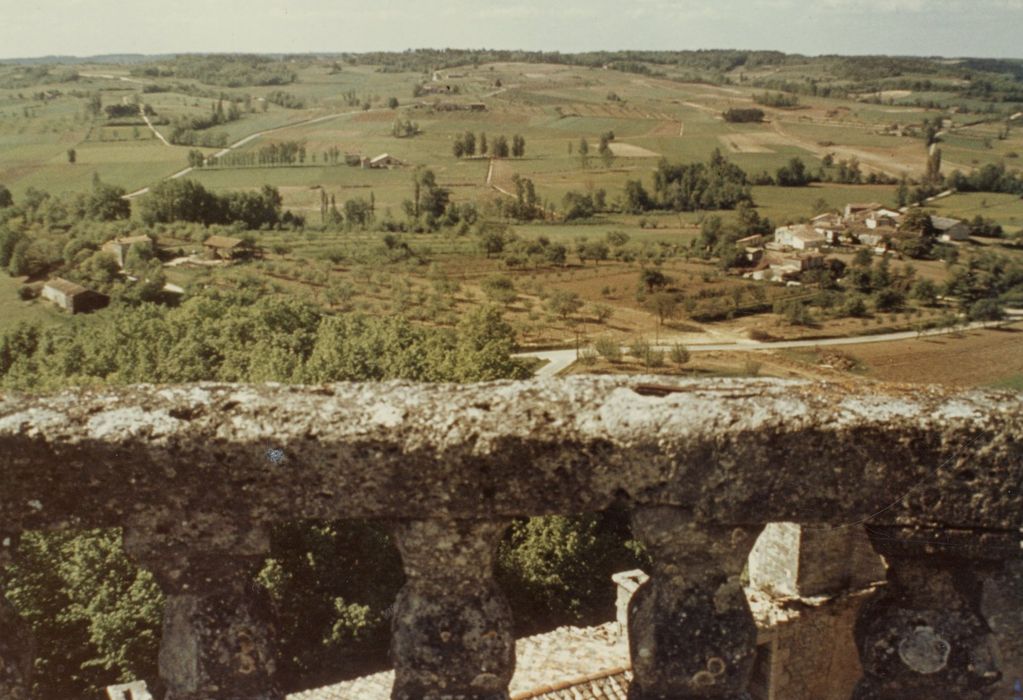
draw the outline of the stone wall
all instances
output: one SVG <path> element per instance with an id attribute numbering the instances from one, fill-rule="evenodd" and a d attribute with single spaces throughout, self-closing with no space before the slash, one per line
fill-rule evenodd
<path id="1" fill-rule="evenodd" d="M 1007 651 L 1019 647 L 1018 616 L 1004 613 L 1013 578 L 998 578 L 1004 562 L 1019 559 L 1023 506 L 1023 398 L 1008 394 L 764 380 L 681 380 L 657 377 L 585 377 L 561 380 L 468 385 L 342 384 L 314 387 L 215 385 L 78 390 L 46 397 L 0 396 L 0 543 L 33 529 L 121 526 L 129 555 L 153 572 L 168 598 L 156 696 L 174 700 L 277 699 L 272 614 L 259 592 L 238 583 L 267 553 L 267 525 L 303 519 L 379 518 L 392 522 L 410 581 L 398 599 L 393 645 L 396 668 L 395 697 L 503 698 L 514 664 L 507 607 L 492 574 L 493 547 L 511 517 L 596 511 L 618 502 L 632 509 L 634 534 L 654 557 L 651 578 L 639 587 L 628 609 L 634 700 L 739 696 L 753 668 L 757 632 L 740 583 L 747 556 L 765 524 L 783 522 L 801 527 L 799 537 L 828 544 L 813 527 L 864 527 L 872 547 L 888 563 L 887 586 L 860 610 L 854 636 L 863 669 L 856 700 L 992 698 Z M 0 599 L 0 697 L 21 698 L 31 641 Z M 828 586 L 835 575 L 809 554 L 793 564 L 791 586 Z M 849 557 L 866 557 L 862 544 Z"/>

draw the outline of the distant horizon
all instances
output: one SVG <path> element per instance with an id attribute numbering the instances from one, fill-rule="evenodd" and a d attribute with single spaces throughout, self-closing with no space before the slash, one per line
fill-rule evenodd
<path id="1" fill-rule="evenodd" d="M 562 0 L 558 4 L 540 0 L 444 0 L 427 6 L 417 0 L 391 0 L 385 5 L 349 0 L 180 0 L 172 6 L 160 0 L 138 0 L 129 7 L 116 0 L 0 0 L 0 57 L 4 60 L 40 60 L 52 57 L 90 58 L 117 55 L 157 56 L 206 53 L 315 54 L 394 52 L 433 46 L 488 46 L 496 50 L 550 51 L 570 54 L 604 50 L 696 50 L 732 46 L 740 50 L 769 50 L 809 56 L 835 55 L 846 56 L 877 55 L 1021 60 L 1017 29 L 1023 25 L 1023 0 L 822 0 L 810 6 L 801 0 L 628 0 Z"/>
<path id="2" fill-rule="evenodd" d="M 376 53 L 387 53 L 396 54 L 419 51 L 459 51 L 544 53 L 570 56 L 597 53 L 640 52 L 732 51 L 743 52 L 777 52 L 790 56 L 799 56 L 809 58 L 824 58 L 833 56 L 844 58 L 868 57 L 912 58 L 956 61 L 976 59 L 987 60 L 1018 61 L 1023 63 L 1023 56 L 960 55 L 890 53 L 807 53 L 760 48 L 748 48 L 728 46 L 693 49 L 685 48 L 651 48 L 647 49 L 627 48 L 597 48 L 574 51 L 564 51 L 556 49 L 496 48 L 490 47 L 420 46 L 401 49 L 369 49 L 357 51 L 331 50 L 286 51 L 212 50 L 164 51 L 152 53 L 128 52 L 116 52 L 93 54 L 47 54 L 24 56 L 0 56 L 0 62 L 58 61 L 65 59 L 84 62 L 94 59 L 112 59 L 120 57 L 161 58 L 175 56 L 210 56 L 214 55 L 231 56 L 268 56 L 331 57 L 349 55 L 366 55 Z"/>

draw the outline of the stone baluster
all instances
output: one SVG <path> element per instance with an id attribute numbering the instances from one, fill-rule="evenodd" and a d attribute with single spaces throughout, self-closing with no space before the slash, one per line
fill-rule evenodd
<path id="1" fill-rule="evenodd" d="M 508 523 L 491 521 L 415 520 L 398 522 L 394 527 L 395 538 L 401 554 L 407 581 L 397 597 L 392 625 L 392 657 L 395 668 L 394 700 L 506 700 L 515 662 L 511 611 L 493 576 L 497 545 Z"/>
<path id="2" fill-rule="evenodd" d="M 672 506 L 638 508 L 633 515 L 633 533 L 647 548 L 653 559 L 652 576 L 637 590 L 630 603 L 628 620 L 629 640 L 634 679 L 629 692 L 630 700 L 683 700 L 698 698 L 744 699 L 755 656 L 757 629 L 740 582 L 740 575 L 761 527 L 712 526 L 690 522 L 685 512 Z"/>
<path id="3" fill-rule="evenodd" d="M 2 585 L 0 588 L 0 698 L 7 700 L 30 700 L 30 676 L 34 660 L 34 646 L 30 628 L 4 596 Z M 12 562 L 16 541 L 16 536 L 0 533 L 0 568 Z"/>
<path id="4" fill-rule="evenodd" d="M 124 543 L 127 554 L 153 573 L 166 596 L 159 664 L 160 679 L 153 697 L 163 700 L 281 700 L 284 696 L 276 682 L 275 634 L 267 595 L 252 584 L 252 576 L 269 551 L 269 537 L 264 527 L 218 517 L 161 513 L 137 517 L 125 528 Z"/>
<path id="5" fill-rule="evenodd" d="M 864 673 L 854 694 L 854 700 L 904 700 L 911 697 L 932 700 L 979 700 L 992 698 L 1001 676 L 998 666 L 998 649 L 981 609 L 984 579 L 1001 571 L 1004 561 L 1020 556 L 1018 533 L 988 531 L 907 529 L 891 527 L 870 527 L 869 534 L 874 548 L 888 563 L 888 585 L 861 609 L 855 633 Z"/>

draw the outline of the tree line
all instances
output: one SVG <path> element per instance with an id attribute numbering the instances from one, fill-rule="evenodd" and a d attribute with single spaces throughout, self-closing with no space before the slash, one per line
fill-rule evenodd
<path id="1" fill-rule="evenodd" d="M 526 149 L 526 141 L 524 137 L 518 134 L 513 135 L 510 143 L 505 135 L 499 135 L 489 141 L 486 133 L 481 132 L 478 137 L 471 131 L 466 132 L 455 136 L 452 146 L 453 155 L 458 158 L 488 155 L 494 158 L 506 158 L 510 157 L 519 158 L 524 157 Z"/>
<path id="2" fill-rule="evenodd" d="M 289 212 L 282 212 L 282 198 L 276 187 L 265 185 L 257 192 L 231 192 L 221 195 L 208 191 L 200 184 L 192 180 L 182 178 L 165 180 L 152 187 L 146 197 L 140 199 L 140 217 L 145 224 L 150 226 L 157 223 L 192 222 L 206 225 L 239 223 L 252 230 L 282 226 L 300 227 L 305 223 L 302 218 Z"/>

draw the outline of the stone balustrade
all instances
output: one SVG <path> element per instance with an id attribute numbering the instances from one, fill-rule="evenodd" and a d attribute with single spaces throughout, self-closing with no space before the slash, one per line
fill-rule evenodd
<path id="1" fill-rule="evenodd" d="M 680 380 L 660 377 L 588 378 L 470 385 L 341 384 L 316 387 L 213 385 L 76 390 L 47 397 L 0 397 L 0 562 L 15 555 L 18 533 L 39 529 L 121 527 L 127 554 L 152 572 L 167 595 L 157 696 L 173 700 L 282 699 L 275 675 L 274 622 L 264 598 L 247 581 L 268 551 L 267 526 L 291 520 L 369 518 L 391 522 L 408 577 L 395 606 L 392 646 L 396 700 L 504 700 L 515 663 L 510 611 L 493 577 L 494 550 L 510 518 L 522 516 L 583 513 L 622 503 L 632 510 L 634 532 L 655 563 L 628 606 L 634 699 L 745 698 L 757 632 L 739 580 L 756 535 L 770 522 L 813 531 L 865 527 L 874 548 L 888 561 L 888 584 L 862 608 L 855 634 L 864 671 L 855 700 L 971 699 L 991 697 L 1001 678 L 1001 655 L 984 612 L 983 583 L 1019 557 L 1023 513 L 1023 398 L 1003 393 L 760 380 Z M 27 629 L 0 595 L 0 698 L 26 699 L 33 644 Z M 814 580 L 809 559 L 801 580 Z"/>

